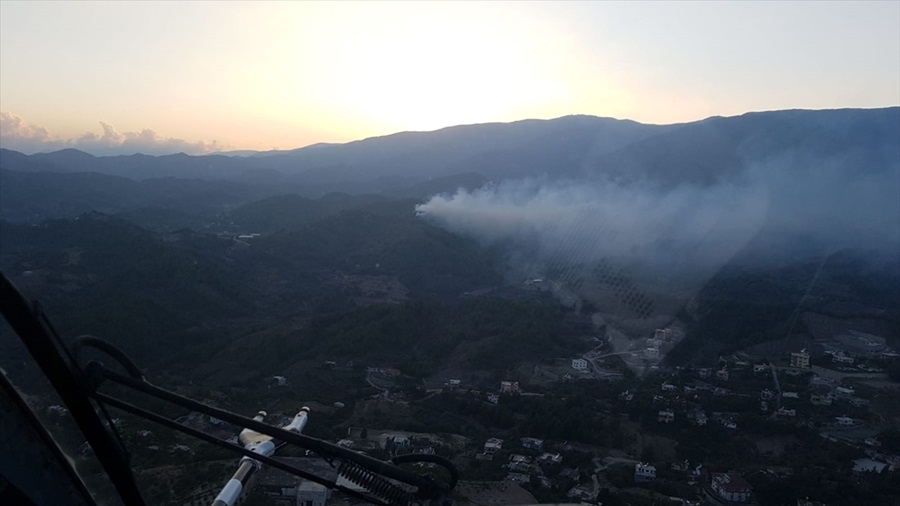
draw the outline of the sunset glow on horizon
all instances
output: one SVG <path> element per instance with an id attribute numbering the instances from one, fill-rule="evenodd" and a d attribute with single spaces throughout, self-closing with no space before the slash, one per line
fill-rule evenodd
<path id="1" fill-rule="evenodd" d="M 677 123 L 760 110 L 803 108 L 886 107 L 900 104 L 900 2 L 699 3 L 527 2 L 362 3 L 344 2 L 4 2 L 0 3 L 0 141 L 5 148 L 31 152 L 73 147 L 97 154 L 143 151 L 151 153 L 291 149 L 319 142 L 342 142 L 407 130 L 432 130 L 452 125 L 586 114 L 655 123 Z"/>

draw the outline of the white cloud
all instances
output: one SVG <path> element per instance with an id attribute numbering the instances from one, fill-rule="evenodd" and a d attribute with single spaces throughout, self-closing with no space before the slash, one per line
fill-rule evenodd
<path id="1" fill-rule="evenodd" d="M 27 123 L 20 117 L 8 112 L 0 112 L 0 147 L 30 153 L 42 151 L 51 151 L 65 148 L 65 143 L 57 139 L 52 139 L 49 131 L 41 126 Z"/>
<path id="2" fill-rule="evenodd" d="M 189 154 L 203 154 L 224 150 L 230 147 L 215 141 L 192 141 L 162 136 L 155 131 L 147 128 L 137 132 L 120 132 L 111 124 L 103 121 L 99 122 L 102 130 L 101 134 L 89 131 L 76 138 L 68 139 L 53 135 L 48 129 L 42 126 L 27 122 L 17 115 L 7 112 L 0 112 L 0 146 L 28 154 L 54 151 L 66 148 L 75 148 L 96 155 L 113 155 L 141 153 L 151 155 L 158 155 L 182 152 Z"/>

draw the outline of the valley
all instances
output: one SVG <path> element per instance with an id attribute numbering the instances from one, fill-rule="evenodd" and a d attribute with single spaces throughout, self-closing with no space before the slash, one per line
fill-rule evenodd
<path id="1" fill-rule="evenodd" d="M 900 146 L 884 140 L 900 130 L 898 108 L 874 111 L 774 112 L 664 127 L 584 117 L 506 125 L 480 125 L 239 159 L 230 157 L 142 157 L 139 171 L 128 157 L 86 157 L 70 152 L 29 156 L 0 152 L 0 270 L 41 307 L 66 342 L 83 333 L 101 336 L 127 352 L 159 386 L 247 416 L 264 409 L 276 426 L 305 404 L 312 409 L 307 433 L 382 458 L 416 451 L 449 457 L 463 473 L 455 503 L 587 502 L 609 504 L 688 504 L 715 500 L 715 484 L 724 478 L 749 487 L 760 504 L 793 504 L 806 498 L 829 504 L 890 504 L 897 496 L 900 381 L 900 263 L 893 253 L 896 203 L 885 192 L 865 193 L 899 173 Z M 116 414 L 140 483 L 153 504 L 210 502 L 234 458 L 227 453 L 124 414 Z M 80 468 L 107 492 L 90 452 L 6 324 L 0 330 L 0 366 L 21 388 Z M 828 149 L 852 153 L 852 163 L 825 163 L 832 185 L 797 186 Z M 240 429 L 209 418 L 154 404 L 161 412 L 227 439 Z M 274 472 L 263 479 L 245 504 L 278 505 L 277 485 L 294 479 Z M 749 186 L 728 185 L 787 152 L 798 153 L 792 173 L 782 174 L 780 162 Z M 868 194 L 868 206 L 831 220 L 820 213 L 849 204 Z M 766 210 L 743 206 L 740 195 L 766 187 Z M 857 133 L 848 124 L 870 133 L 877 149 L 858 148 Z M 768 131 L 791 124 L 796 138 L 771 140 Z M 862 165 L 871 177 L 857 185 L 848 174 Z M 282 455 L 314 467 L 300 449 Z M 835 130 L 824 126 L 830 116 L 847 122 Z M 487 131 L 504 139 L 493 144 L 480 141 Z M 335 505 L 351 499 L 320 491 Z M 364 172 L 373 179 L 342 184 Z"/>

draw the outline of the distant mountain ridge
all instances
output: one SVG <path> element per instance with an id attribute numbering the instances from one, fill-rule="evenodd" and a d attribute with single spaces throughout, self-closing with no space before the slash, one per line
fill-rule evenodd
<path id="1" fill-rule="evenodd" d="M 702 121 L 670 125 L 647 125 L 632 121 L 590 116 L 568 116 L 550 120 L 525 120 L 509 123 L 491 123 L 449 127 L 431 132 L 404 132 L 339 144 L 318 144 L 288 151 L 240 152 L 241 157 L 222 154 L 191 156 L 182 153 L 162 156 L 133 155 L 121 156 L 95 156 L 73 149 L 30 155 L 0 148 L 0 167 L 15 171 L 95 172 L 137 179 L 167 177 L 267 181 L 287 178 L 308 185 L 398 177 L 408 178 L 410 186 L 434 177 L 442 177 L 464 172 L 477 172 L 491 178 L 543 174 L 585 174 L 628 160 L 627 166 L 651 164 L 662 156 L 676 162 L 690 151 L 717 149 L 722 151 L 712 160 L 732 165 L 734 156 L 751 156 L 766 150 L 790 148 L 835 150 L 848 140 L 870 146 L 900 133 L 900 106 L 882 109 L 794 110 L 749 113 L 732 117 L 713 117 Z"/>
<path id="2" fill-rule="evenodd" d="M 0 148 L 0 167 L 20 171 L 79 172 L 89 171 L 137 179 L 168 177 L 265 181 L 270 182 L 286 178 L 308 185 L 343 183 L 362 180 L 374 181 L 392 177 L 409 178 L 408 185 L 419 183 L 433 177 L 441 177 L 474 170 L 459 170 L 475 163 L 481 165 L 494 163 L 493 153 L 513 152 L 529 146 L 550 146 L 588 136 L 595 149 L 606 151 L 620 147 L 672 126 L 642 125 L 632 121 L 586 116 L 569 116 L 551 120 L 526 120 L 510 123 L 494 123 L 449 127 L 431 132 L 404 132 L 339 144 L 319 144 L 288 151 L 263 152 L 245 156 L 206 155 L 198 156 L 179 154 L 160 156 L 141 155 L 95 156 L 73 149 L 28 155 Z"/>
<path id="3" fill-rule="evenodd" d="M 57 212 L 69 208 L 75 213 L 90 209 L 113 212 L 145 207 L 183 206 L 189 200 L 195 208 L 230 208 L 266 197 L 288 193 L 316 197 L 335 192 L 421 198 L 463 187 L 470 189 L 487 181 L 521 178 L 588 180 L 610 178 L 626 180 L 649 179 L 669 188 L 684 183 L 708 184 L 784 157 L 810 165 L 829 157 L 864 171 L 894 170 L 900 163 L 900 106 L 882 109 L 796 110 L 758 112 L 673 125 L 646 125 L 632 121 L 588 116 L 568 116 L 551 120 L 537 120 L 457 126 L 430 132 L 405 132 L 340 144 L 318 144 L 290 151 L 263 152 L 244 156 L 174 154 L 163 156 L 132 155 L 98 157 L 72 149 L 31 155 L 0 148 L 0 169 L 4 169 L 2 216 L 18 220 L 23 216 L 73 216 Z M 155 185 L 129 186 L 128 181 L 165 180 L 191 180 L 195 192 L 172 204 L 149 189 Z M 20 197 L 24 191 L 32 196 L 23 210 Z M 134 204 L 125 209 L 109 203 L 124 202 Z M 103 174 L 88 178 L 74 174 Z M 57 211 L 41 213 L 42 206 Z"/>

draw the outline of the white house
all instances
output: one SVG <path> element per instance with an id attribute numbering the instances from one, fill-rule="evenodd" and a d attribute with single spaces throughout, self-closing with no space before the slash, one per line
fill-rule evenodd
<path id="1" fill-rule="evenodd" d="M 395 450 L 399 450 L 406 449 L 412 447 L 412 442 L 409 437 L 403 436 L 394 436 L 393 439 L 393 446 Z"/>
<path id="2" fill-rule="evenodd" d="M 545 463 L 560 464 L 562 461 L 562 457 L 559 453 L 555 454 L 547 453 L 543 453 L 539 459 L 540 461 Z"/>
<path id="3" fill-rule="evenodd" d="M 505 381 L 501 381 L 500 388 L 500 393 L 503 394 L 519 393 L 520 391 L 519 383 L 517 382 Z"/>
<path id="4" fill-rule="evenodd" d="M 835 363 L 851 365 L 856 361 L 853 357 L 845 355 L 845 354 L 841 352 L 839 353 L 835 353 L 832 357 L 833 362 Z"/>
<path id="5" fill-rule="evenodd" d="M 497 438 L 489 438 L 484 445 L 484 453 L 493 453 L 502 449 L 502 440 Z"/>
<path id="6" fill-rule="evenodd" d="M 530 457 L 524 455 L 516 454 L 511 454 L 509 458 L 510 462 L 514 464 L 518 464 L 520 463 L 527 464 L 531 464 L 532 460 Z"/>
<path id="7" fill-rule="evenodd" d="M 854 406 L 855 407 L 860 407 L 867 406 L 872 403 L 871 402 L 870 400 L 862 398 L 856 397 L 850 397 L 849 400 L 850 404 Z"/>
<path id="8" fill-rule="evenodd" d="M 834 419 L 834 423 L 839 426 L 852 426 L 854 425 L 854 421 L 852 418 L 844 416 L 839 416 L 841 417 L 835 417 Z"/>
<path id="9" fill-rule="evenodd" d="M 810 356 L 806 349 L 803 349 L 799 352 L 795 352 L 791 353 L 791 366 L 793 367 L 806 369 L 810 368 Z"/>
<path id="10" fill-rule="evenodd" d="M 635 465 L 634 478 L 636 482 L 647 482 L 655 480 L 657 471 L 655 466 L 649 464 L 639 463 Z"/>
<path id="11" fill-rule="evenodd" d="M 576 370 L 582 371 L 587 369 L 588 365 L 587 359 L 580 358 L 576 358 L 571 360 L 571 367 Z"/>
<path id="12" fill-rule="evenodd" d="M 835 393 L 840 396 L 845 397 L 849 397 L 855 395 L 855 389 L 852 387 L 844 387 L 840 386 L 835 389 Z"/>
<path id="13" fill-rule="evenodd" d="M 663 329 L 655 329 L 654 334 L 654 339 L 667 340 L 671 339 L 674 334 L 673 330 L 669 328 Z"/>

